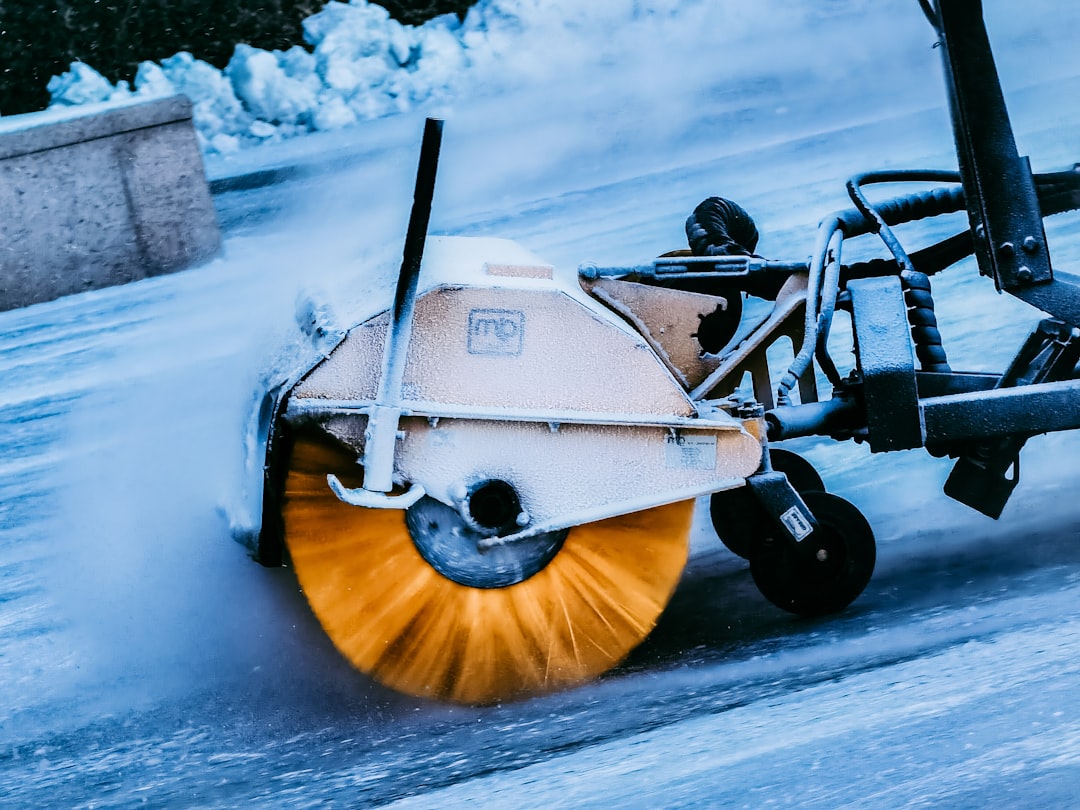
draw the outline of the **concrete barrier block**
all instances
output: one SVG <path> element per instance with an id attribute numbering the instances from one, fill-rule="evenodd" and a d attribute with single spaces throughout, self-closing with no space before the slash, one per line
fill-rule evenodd
<path id="1" fill-rule="evenodd" d="M 0 118 L 0 310 L 11 309 L 67 295 L 181 270 L 214 257 L 220 250 L 221 238 L 191 118 L 191 104 L 184 96 L 145 102 L 103 105 Z"/>

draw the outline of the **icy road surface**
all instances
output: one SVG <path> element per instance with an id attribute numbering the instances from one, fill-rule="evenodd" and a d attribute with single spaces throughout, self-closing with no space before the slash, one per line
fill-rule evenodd
<path id="1" fill-rule="evenodd" d="M 989 521 L 940 495 L 949 463 L 916 453 L 871 457 L 864 447 L 802 442 L 832 489 L 861 506 L 880 541 L 878 571 L 864 595 L 845 614 L 819 622 L 794 620 L 758 597 L 744 563 L 728 554 L 699 519 L 689 570 L 658 628 L 624 665 L 594 686 L 521 704 L 474 710 L 441 706 L 394 695 L 349 670 L 312 620 L 289 570 L 262 570 L 231 540 L 222 508 L 242 486 L 240 428 L 260 375 L 291 336 L 297 294 L 330 300 L 344 319 L 388 300 L 408 211 L 421 119 L 408 115 L 248 158 L 263 167 L 310 166 L 277 184 L 217 196 L 227 237 L 224 260 L 190 272 L 0 315 L 0 800 L 4 807 L 250 806 L 729 807 L 1062 806 L 1073 804 L 1080 778 L 1080 441 L 1067 435 L 1034 439 L 1025 452 L 1022 483 L 1001 521 Z M 581 260 L 636 261 L 682 244 L 682 221 L 700 198 L 719 193 L 740 200 L 758 219 L 764 255 L 796 259 L 809 253 L 816 219 L 845 203 L 843 180 L 858 169 L 954 165 L 939 68 L 925 22 L 913 4 L 892 23 L 867 27 L 873 8 L 824 23 L 797 43 L 753 42 L 733 75 L 711 75 L 695 48 L 658 48 L 659 54 L 592 66 L 590 76 L 458 104 L 449 112 L 433 232 L 510 236 L 571 273 Z M 1035 15 L 1016 20 L 987 3 L 1020 144 L 1040 171 L 1080 160 L 1080 57 L 1071 46 L 1078 16 L 1034 3 Z M 935 282 L 942 328 L 954 367 L 999 370 L 1039 315 L 999 296 L 965 264 Z M 1055 265 L 1074 271 L 1080 262 L 1079 218 L 1068 214 L 1048 224 Z M 210 165 L 216 178 L 253 168 L 237 162 Z"/>

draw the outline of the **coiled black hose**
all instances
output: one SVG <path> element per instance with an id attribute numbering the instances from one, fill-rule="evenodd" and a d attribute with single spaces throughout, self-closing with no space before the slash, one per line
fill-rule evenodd
<path id="1" fill-rule="evenodd" d="M 943 345 L 941 333 L 938 328 L 929 278 L 926 274 L 911 270 L 906 270 L 899 274 L 907 311 L 907 315 L 917 358 L 923 371 L 947 373 L 951 371 Z"/>
<path id="2" fill-rule="evenodd" d="M 759 236 L 756 226 L 751 216 L 738 203 L 719 197 L 710 197 L 700 203 L 686 221 L 685 230 L 691 250 L 695 256 L 753 255 Z"/>

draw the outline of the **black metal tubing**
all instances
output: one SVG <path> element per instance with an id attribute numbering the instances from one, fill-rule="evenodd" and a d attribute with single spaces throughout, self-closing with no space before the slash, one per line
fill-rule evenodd
<path id="1" fill-rule="evenodd" d="M 364 489 L 370 492 L 389 493 L 393 486 L 393 466 L 401 407 L 401 389 L 411 335 L 420 271 L 433 198 L 443 124 L 439 119 L 428 118 L 425 123 L 413 201 L 384 354 L 376 404 L 369 417 L 363 460 L 364 472 Z"/>
<path id="2" fill-rule="evenodd" d="M 917 372 L 917 378 L 919 397 L 923 399 L 966 393 L 991 390 L 999 385 L 1001 374 L 992 374 L 972 372 L 953 372 L 948 373 L 928 372 Z"/>
<path id="3" fill-rule="evenodd" d="M 827 400 L 787 406 L 779 406 L 765 413 L 769 441 L 774 442 L 813 435 L 830 436 L 837 439 L 849 438 L 866 429 L 866 417 L 862 394 L 862 386 L 848 386 Z M 920 402 L 963 394 L 971 394 L 993 390 L 999 383 L 1002 375 L 967 372 L 938 373 L 934 372 L 915 372 Z"/>
<path id="4" fill-rule="evenodd" d="M 957 442 L 1009 436 L 1027 436 L 1080 428 L 1080 380 L 1067 381 L 988 390 L 977 390 L 920 399 L 917 404 L 925 430 L 926 444 Z M 862 409 L 855 399 L 835 397 L 824 402 L 774 408 L 765 415 L 770 441 L 779 441 L 811 435 L 828 435 L 856 430 L 861 422 Z M 963 375 L 939 375 L 942 379 L 931 385 L 981 386 L 990 384 L 994 378 L 972 375 L 966 383 Z"/>
<path id="5" fill-rule="evenodd" d="M 400 319 L 408 301 L 415 295 L 426 239 L 432 205 L 443 126 L 443 120 L 428 117 L 425 122 L 413 201 L 403 253 L 403 258 L 395 294 L 393 322 L 397 323 Z"/>
<path id="6" fill-rule="evenodd" d="M 767 260 L 745 256 L 696 257 L 688 256 L 666 256 L 647 265 L 603 267 L 583 264 L 578 273 L 586 279 L 610 276 L 661 284 L 708 294 L 724 294 L 736 289 L 764 298 L 773 298 L 789 275 L 808 271 L 808 262 Z M 965 210 L 965 195 L 961 187 L 942 187 L 863 204 L 872 211 L 868 214 L 858 208 L 846 209 L 835 214 L 846 239 L 873 233 L 881 221 L 890 226 Z M 1075 167 L 1069 170 L 1034 175 L 1041 215 L 1045 217 L 1080 208 L 1080 171 Z M 964 231 L 909 255 L 913 269 L 931 276 L 974 253 L 971 231 Z M 961 182 L 959 172 L 920 169 L 865 173 L 850 179 L 856 189 L 868 183 L 931 182 Z M 880 258 L 844 265 L 841 269 L 841 281 L 844 285 L 849 279 L 898 275 L 901 269 L 897 260 Z M 1037 288 L 1030 293 L 1042 301 L 1048 291 Z M 1061 292 L 1055 285 L 1053 295 Z"/>
<path id="7" fill-rule="evenodd" d="M 1020 452 L 1029 437 L 1028 433 L 1015 431 L 1007 435 L 954 443 L 951 449 L 959 456 L 944 488 L 945 494 L 995 519 L 1000 516 L 1019 480 Z M 997 390 L 1016 390 L 1029 391 L 1032 385 L 1060 382 L 1070 378 L 1080 358 L 1080 331 L 1054 319 L 1043 319 L 1024 343 L 997 384 Z M 1003 409 L 994 425 L 1011 425 L 1019 414 L 1020 422 L 1031 421 L 1031 409 L 1040 407 L 1022 398 L 1017 407 Z M 992 409 L 981 403 L 976 418 L 987 418 L 984 414 Z M 1047 424 L 1046 416 L 1040 416 L 1034 420 L 1041 428 Z"/>
<path id="8" fill-rule="evenodd" d="M 950 442 L 1018 435 L 1032 435 L 1080 428 L 1080 379 L 945 396 L 921 400 L 919 404 L 925 426 L 927 442 Z"/>
<path id="9" fill-rule="evenodd" d="M 865 416 L 861 400 L 853 396 L 834 396 L 827 400 L 796 405 L 779 406 L 765 413 L 768 440 L 773 442 L 813 435 L 825 435 L 832 436 L 849 435 L 865 425 Z"/>

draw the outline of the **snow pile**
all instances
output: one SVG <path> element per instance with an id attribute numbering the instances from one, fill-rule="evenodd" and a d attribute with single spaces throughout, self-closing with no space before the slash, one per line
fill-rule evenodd
<path id="1" fill-rule="evenodd" d="M 393 21 L 385 9 L 362 0 L 349 3 L 333 2 L 303 22 L 304 36 L 311 50 L 296 46 L 284 51 L 265 51 L 240 43 L 223 72 L 183 51 L 158 63 L 147 61 L 140 64 L 132 88 L 124 80 L 114 86 L 85 63 L 73 63 L 69 72 L 53 78 L 48 86 L 53 106 L 182 93 L 192 99 L 197 128 L 204 148 L 211 152 L 232 152 L 238 148 L 313 131 L 337 129 L 411 108 L 430 99 L 452 93 L 467 64 L 463 25 L 452 15 L 441 16 L 418 28 Z M 481 14 L 471 25 L 483 25 Z"/>
<path id="2" fill-rule="evenodd" d="M 362 121 L 448 101 L 464 91 L 491 91 L 582 66 L 610 61 L 629 47 L 644 52 L 656 49 L 655 33 L 665 27 L 699 32 L 711 47 L 734 41 L 763 26 L 798 27 L 809 16 L 826 16 L 840 7 L 849 12 L 868 0 L 836 0 L 825 7 L 793 10 L 782 0 L 716 8 L 701 0 L 598 0 L 585 4 L 570 0 L 480 0 L 462 21 L 450 13 L 418 26 L 401 25 L 384 9 L 365 0 L 334 1 L 302 23 L 309 50 L 297 45 L 285 51 L 266 51 L 239 44 L 224 71 L 183 52 L 159 62 L 141 62 L 132 87 L 124 80 L 114 86 L 86 64 L 75 62 L 68 73 L 53 78 L 48 85 L 54 107 L 182 92 L 191 98 L 201 143 L 206 152 L 224 153 L 309 132 L 341 129 Z"/>

